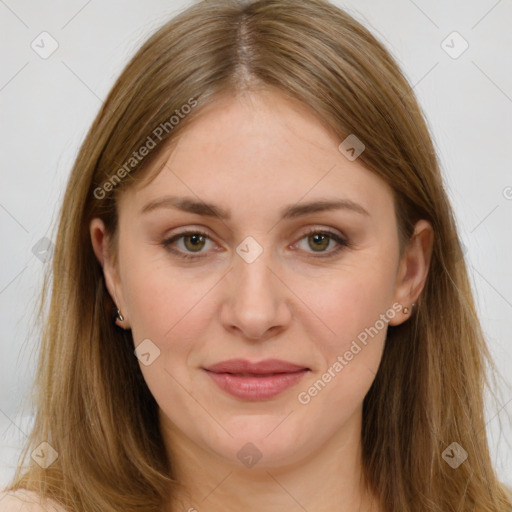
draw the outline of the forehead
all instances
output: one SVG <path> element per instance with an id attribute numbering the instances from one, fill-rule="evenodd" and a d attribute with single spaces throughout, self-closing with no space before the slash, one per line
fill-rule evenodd
<path id="1" fill-rule="evenodd" d="M 392 191 L 384 181 L 357 161 L 350 161 L 337 149 L 341 141 L 307 106 L 277 90 L 247 93 L 233 97 L 223 96 L 210 104 L 172 141 L 172 150 L 165 155 L 164 164 L 155 179 L 146 185 L 137 185 L 126 191 L 125 204 L 140 205 L 165 194 L 188 196 L 225 206 L 231 212 L 239 214 L 245 212 L 249 214 L 282 210 L 282 206 L 302 200 L 333 198 L 347 198 L 370 209 L 383 211 L 392 207 Z"/>

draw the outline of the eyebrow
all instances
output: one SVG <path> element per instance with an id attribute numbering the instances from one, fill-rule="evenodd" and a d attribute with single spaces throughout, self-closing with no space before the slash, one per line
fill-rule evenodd
<path id="1" fill-rule="evenodd" d="M 194 214 L 211 217 L 216 217 L 227 220 L 231 219 L 231 215 L 229 211 L 218 205 L 209 202 L 201 201 L 188 197 L 166 196 L 153 200 L 143 206 L 140 213 L 143 214 L 162 208 L 175 209 Z M 335 199 L 331 200 L 320 200 L 297 204 L 290 205 L 282 209 L 280 213 L 282 219 L 291 219 L 313 213 L 340 209 L 352 211 L 366 216 L 370 216 L 367 210 L 359 204 L 349 199 Z"/>

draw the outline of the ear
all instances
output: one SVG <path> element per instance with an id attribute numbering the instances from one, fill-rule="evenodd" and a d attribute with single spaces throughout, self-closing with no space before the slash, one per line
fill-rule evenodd
<path id="1" fill-rule="evenodd" d="M 114 303 L 124 317 L 123 321 L 116 317 L 116 324 L 125 329 L 129 328 L 126 309 L 120 279 L 110 251 L 110 238 L 103 221 L 99 218 L 93 218 L 90 224 L 90 233 L 92 246 L 97 259 L 102 267 L 107 289 Z"/>
<path id="2" fill-rule="evenodd" d="M 429 269 L 433 247 L 434 235 L 433 229 L 430 223 L 425 220 L 421 220 L 416 223 L 414 231 L 402 256 L 396 278 L 394 300 L 403 306 L 401 312 L 388 322 L 391 325 L 399 325 L 407 320 L 411 315 L 413 309 L 412 304 L 416 303 L 425 285 Z M 404 309 L 408 307 L 408 312 Z"/>

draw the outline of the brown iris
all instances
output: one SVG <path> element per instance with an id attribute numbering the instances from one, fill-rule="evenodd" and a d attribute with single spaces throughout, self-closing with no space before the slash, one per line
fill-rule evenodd
<path id="1" fill-rule="evenodd" d="M 330 238 L 328 235 L 320 233 L 316 233 L 309 236 L 308 237 L 308 244 L 310 240 L 314 240 L 315 241 L 314 245 L 309 244 L 311 248 L 315 250 L 319 248 L 319 249 L 323 249 L 327 248 L 330 240 Z M 321 245 L 317 244 L 317 242 L 319 242 L 324 245 Z"/>
<path id="2" fill-rule="evenodd" d="M 205 236 L 198 234 L 194 234 L 190 235 L 185 235 L 183 236 L 185 247 L 192 252 L 198 252 L 204 247 L 205 241 Z M 191 244 L 186 243 L 191 239 Z"/>

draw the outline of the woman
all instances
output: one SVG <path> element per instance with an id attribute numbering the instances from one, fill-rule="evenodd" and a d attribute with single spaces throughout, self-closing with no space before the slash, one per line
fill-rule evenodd
<path id="1" fill-rule="evenodd" d="M 24 498 L 38 511 L 47 498 L 56 510 L 81 511 L 276 510 L 355 511 L 511 511 L 512 503 L 491 466 L 483 416 L 484 367 L 489 356 L 477 317 L 454 220 L 427 127 L 411 89 L 388 52 L 353 18 L 325 1 L 264 0 L 248 3 L 209 0 L 197 3 L 158 30 L 129 63 L 109 94 L 81 149 L 66 190 L 53 263 L 52 290 L 37 379 L 39 393 L 35 425 L 24 455 L 31 455 L 28 467 L 20 466 L 0 510 L 18 510 Z"/>

